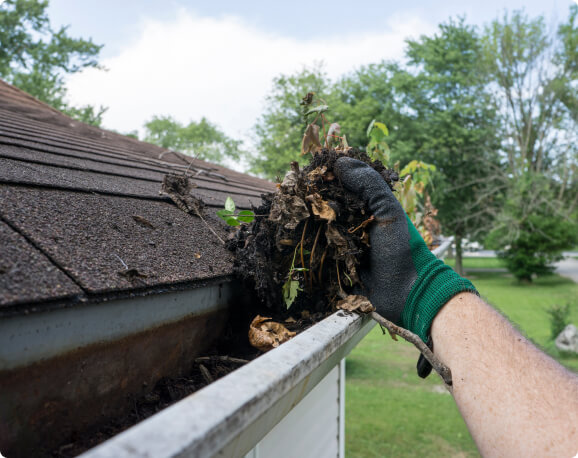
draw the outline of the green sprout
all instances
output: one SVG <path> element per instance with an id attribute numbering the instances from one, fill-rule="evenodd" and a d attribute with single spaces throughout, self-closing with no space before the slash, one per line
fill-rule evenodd
<path id="1" fill-rule="evenodd" d="M 232 226 L 238 226 L 242 223 L 251 223 L 255 218 L 255 213 L 249 210 L 242 210 L 235 214 L 236 205 L 231 197 L 227 197 L 224 208 L 216 212 L 217 216 L 224 220 L 227 225 Z"/>
<path id="2" fill-rule="evenodd" d="M 289 309 L 295 300 L 298 294 L 303 290 L 300 286 L 299 280 L 293 279 L 293 272 L 305 272 L 309 270 L 309 269 L 303 267 L 299 268 L 295 268 L 295 262 L 296 256 L 298 249 L 301 244 L 298 244 L 295 249 L 291 267 L 288 274 L 288 278 L 282 287 L 283 297 L 287 309 Z M 304 250 L 304 254 L 309 254 L 308 250 Z"/>

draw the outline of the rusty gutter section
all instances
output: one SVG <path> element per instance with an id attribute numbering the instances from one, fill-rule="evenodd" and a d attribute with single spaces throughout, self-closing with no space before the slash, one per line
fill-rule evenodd
<path id="1" fill-rule="evenodd" d="M 90 345 L 110 341 L 119 340 L 125 337 L 183 319 L 188 316 L 206 314 L 225 308 L 231 297 L 229 284 L 220 284 L 191 290 L 123 300 L 80 306 L 41 313 L 15 316 L 0 320 L 0 371 L 28 365 Z"/>
<path id="2" fill-rule="evenodd" d="M 186 373 L 193 360 L 214 343 L 223 331 L 237 286 L 229 281 L 202 288 L 93 304 L 79 304 L 69 308 L 4 317 L 0 321 L 0 445 L 3 454 L 13 457 L 45 456 L 57 445 L 73 439 L 79 432 L 94 430 L 129 410 L 136 399 L 149 393 L 162 377 L 177 377 Z"/>
<path id="3" fill-rule="evenodd" d="M 225 377 L 82 455 L 83 458 L 126 457 L 151 457 L 162 458 L 186 456 L 190 457 L 243 456 L 304 398 L 355 346 L 371 329 L 375 323 L 368 317 L 337 312 L 291 340 Z"/>

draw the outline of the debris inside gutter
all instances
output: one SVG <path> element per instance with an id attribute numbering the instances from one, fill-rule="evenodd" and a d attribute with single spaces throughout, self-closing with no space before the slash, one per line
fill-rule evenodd
<path id="1" fill-rule="evenodd" d="M 374 219 L 366 212 L 364 202 L 342 186 L 334 171 L 335 160 L 342 154 L 370 164 L 392 188 L 398 179 L 397 173 L 370 159 L 366 153 L 350 148 L 339 150 L 323 148 L 316 151 L 307 166 L 302 169 L 295 162 L 276 192 L 264 195 L 262 204 L 254 210 L 257 216 L 252 224 L 232 228 L 227 246 L 235 255 L 235 274 L 244 281 L 249 299 L 233 313 L 223 337 L 218 344 L 201 357 L 195 359 L 182 377 L 161 379 L 148 395 L 134 400 L 134 408 L 125 415 L 112 419 L 97 429 L 80 433 L 55 449 L 46 451 L 46 457 L 73 457 L 93 447 L 222 377 L 295 336 L 340 308 L 357 311 L 359 297 L 353 291 L 362 286 L 358 269 L 368 251 L 369 243 L 367 229 Z M 161 190 L 182 210 L 203 219 L 205 209 L 202 201 L 189 200 L 191 181 L 184 175 L 166 175 Z"/>
<path id="2" fill-rule="evenodd" d="M 372 161 L 366 153 L 349 147 L 339 150 L 323 148 L 312 154 L 309 164 L 301 170 L 295 161 L 277 191 L 263 196 L 262 206 L 253 209 L 257 218 L 250 224 L 241 226 L 232 233 L 227 245 L 235 254 L 235 274 L 244 280 L 247 289 L 256 291 L 260 302 L 277 322 L 269 322 L 269 332 L 273 343 L 281 343 L 291 337 L 278 326 L 293 322 L 304 314 L 323 317 L 335 311 L 338 303 L 343 307 L 345 298 L 362 287 L 359 270 L 369 249 L 368 229 L 374 218 L 366 212 L 365 203 L 342 186 L 334 170 L 336 160 L 341 156 L 348 156 L 370 164 L 383 178 L 391 189 L 399 178 L 395 171 L 386 168 L 378 161 Z M 249 333 L 252 345 L 264 351 L 278 345 L 264 346 L 261 338 L 256 339 L 256 333 Z M 258 316 L 261 327 L 267 322 Z"/>

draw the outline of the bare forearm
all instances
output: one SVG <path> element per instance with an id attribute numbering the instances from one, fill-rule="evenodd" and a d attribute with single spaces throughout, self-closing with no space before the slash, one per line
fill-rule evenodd
<path id="1" fill-rule="evenodd" d="M 472 293 L 462 293 L 450 300 L 438 314 L 432 323 L 432 335 L 434 343 L 434 353 L 451 368 L 453 377 L 453 396 L 483 456 L 574 456 L 578 451 L 578 377 L 565 369 L 552 359 L 539 350 L 518 332 L 495 310 Z"/>

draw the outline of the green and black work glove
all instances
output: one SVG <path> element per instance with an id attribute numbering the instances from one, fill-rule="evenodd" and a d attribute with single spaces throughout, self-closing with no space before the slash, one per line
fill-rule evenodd
<path id="1" fill-rule="evenodd" d="M 365 163 L 348 157 L 342 157 L 337 160 L 335 168 L 342 183 L 347 189 L 360 196 L 376 219 L 370 229 L 370 239 L 369 266 L 361 270 L 361 277 L 364 287 L 363 293 L 368 297 L 378 313 L 387 319 L 415 333 L 431 348 L 430 330 L 432 322 L 440 309 L 455 295 L 463 291 L 478 292 L 470 281 L 461 277 L 442 261 L 433 255 L 380 174 Z M 425 378 L 432 367 L 420 360 L 418 364 L 418 373 Z M 420 364 L 426 365 L 420 369 Z"/>

